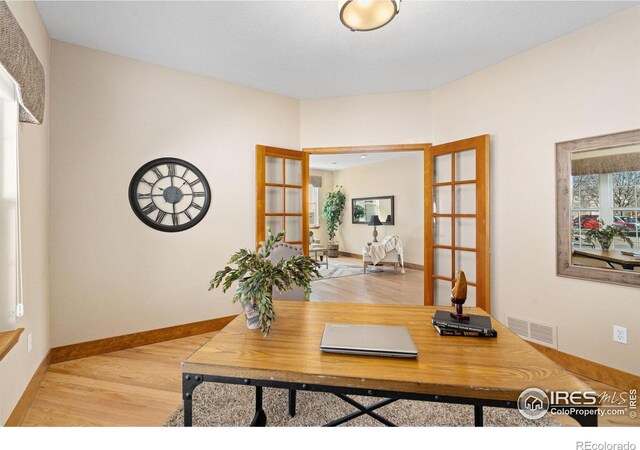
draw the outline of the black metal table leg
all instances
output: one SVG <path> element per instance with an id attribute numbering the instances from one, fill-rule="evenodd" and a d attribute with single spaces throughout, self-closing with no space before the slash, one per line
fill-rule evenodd
<path id="1" fill-rule="evenodd" d="M 192 414 L 193 410 L 192 397 L 194 389 L 203 382 L 202 377 L 191 374 L 184 374 L 183 381 L 183 392 L 184 414 L 184 427 L 192 427 Z"/>
<path id="2" fill-rule="evenodd" d="M 267 418 L 263 408 L 262 402 L 263 398 L 263 388 L 260 386 L 256 386 L 256 390 L 255 407 L 256 411 L 254 416 L 250 425 L 252 427 L 266 427 Z"/>
<path id="3" fill-rule="evenodd" d="M 293 389 L 289 389 L 289 416 L 291 417 L 295 417 L 296 413 L 296 399 L 297 391 Z"/>
<path id="4" fill-rule="evenodd" d="M 479 404 L 474 404 L 474 426 L 477 427 L 483 427 L 483 406 Z"/>

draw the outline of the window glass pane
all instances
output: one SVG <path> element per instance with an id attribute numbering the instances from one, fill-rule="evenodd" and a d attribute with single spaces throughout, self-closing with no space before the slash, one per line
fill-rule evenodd
<path id="1" fill-rule="evenodd" d="M 266 229 L 271 229 L 272 234 L 276 234 L 283 230 L 283 218 L 280 216 L 267 216 L 265 221 L 266 225 Z"/>
<path id="2" fill-rule="evenodd" d="M 456 181 L 471 180 L 475 180 L 476 176 L 476 153 L 475 149 L 468 150 L 455 153 L 455 162 L 456 166 L 455 169 L 456 173 L 455 176 Z"/>
<path id="3" fill-rule="evenodd" d="M 434 183 L 447 182 L 451 182 L 451 154 L 444 154 L 446 155 L 441 155 L 434 158 Z"/>
<path id="4" fill-rule="evenodd" d="M 458 247 L 475 248 L 476 244 L 476 218 L 456 218 L 455 237 L 455 245 Z"/>
<path id="5" fill-rule="evenodd" d="M 574 176 L 572 178 L 572 208 L 576 209 L 581 208 L 599 208 L 600 204 L 599 197 L 599 175 L 593 174 L 594 175 Z"/>
<path id="6" fill-rule="evenodd" d="M 286 180 L 285 184 L 300 185 L 302 184 L 301 161 L 292 159 L 285 159 L 285 174 Z"/>
<path id="7" fill-rule="evenodd" d="M 434 188 L 434 197 L 433 201 L 434 205 L 434 213 L 443 214 L 451 214 L 451 186 L 440 186 Z"/>
<path id="8" fill-rule="evenodd" d="M 464 271 L 466 277 L 469 282 L 476 282 L 476 253 L 472 252 L 462 251 L 456 251 L 456 271 Z"/>
<path id="9" fill-rule="evenodd" d="M 476 210 L 476 188 L 475 184 L 464 184 L 455 186 L 456 199 L 455 200 L 455 209 L 456 214 L 475 214 Z"/>
<path id="10" fill-rule="evenodd" d="M 279 187 L 271 187 L 267 186 L 266 189 L 266 203 L 265 207 L 266 213 L 283 213 L 283 188 Z"/>
<path id="11" fill-rule="evenodd" d="M 276 183 L 281 184 L 283 183 L 282 166 L 282 158 L 270 157 L 265 157 L 265 163 L 266 167 L 265 180 L 268 183 Z"/>
<path id="12" fill-rule="evenodd" d="M 434 243 L 440 245 L 452 245 L 451 232 L 451 218 L 446 217 L 442 218 L 439 217 L 434 219 Z"/>
<path id="13" fill-rule="evenodd" d="M 452 257 L 453 251 L 449 249 L 438 249 L 437 247 L 434 251 L 434 275 L 452 278 Z"/>
<path id="14" fill-rule="evenodd" d="M 286 213 L 302 213 L 302 188 L 286 188 Z"/>
<path id="15" fill-rule="evenodd" d="M 638 188 L 640 185 L 640 172 L 618 172 L 611 175 L 613 187 L 613 207 L 618 208 L 629 207 L 633 208 L 638 207 Z"/>
<path id="16" fill-rule="evenodd" d="M 297 242 L 302 241 L 302 217 L 298 216 L 292 217 L 286 217 L 286 229 L 285 242 Z"/>
<path id="17" fill-rule="evenodd" d="M 434 305 L 439 306 L 451 306 L 451 296 L 452 284 L 451 282 L 437 279 L 434 279 Z M 466 302 L 464 306 L 467 306 Z"/>

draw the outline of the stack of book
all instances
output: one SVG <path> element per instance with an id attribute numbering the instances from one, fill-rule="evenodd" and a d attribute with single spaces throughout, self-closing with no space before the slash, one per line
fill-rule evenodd
<path id="1" fill-rule="evenodd" d="M 622 250 L 621 253 L 623 255 L 635 257 L 635 258 L 640 259 L 640 251 L 626 250 Z"/>
<path id="2" fill-rule="evenodd" d="M 437 310 L 432 319 L 432 323 L 437 332 L 443 336 L 457 336 L 480 337 L 497 337 L 497 331 L 492 328 L 491 319 L 489 316 L 469 315 L 471 320 L 463 322 L 458 321 L 451 317 L 449 311 Z"/>

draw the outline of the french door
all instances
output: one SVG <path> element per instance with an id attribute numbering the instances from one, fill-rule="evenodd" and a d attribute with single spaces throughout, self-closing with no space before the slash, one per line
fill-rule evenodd
<path id="1" fill-rule="evenodd" d="M 285 242 L 302 247 L 304 254 L 308 255 L 309 243 L 308 226 L 309 217 L 308 204 L 308 154 L 300 151 L 257 145 L 256 150 L 256 178 L 257 182 L 256 203 L 256 242 L 264 241 L 269 227 L 273 234 L 285 230 Z"/>
<path id="2" fill-rule="evenodd" d="M 468 297 L 465 306 L 477 306 L 490 313 L 489 196 L 489 134 L 431 147 L 430 155 L 425 155 L 425 304 L 450 305 L 450 292 L 455 282 L 455 275 L 458 270 L 464 271 L 468 281 Z"/>

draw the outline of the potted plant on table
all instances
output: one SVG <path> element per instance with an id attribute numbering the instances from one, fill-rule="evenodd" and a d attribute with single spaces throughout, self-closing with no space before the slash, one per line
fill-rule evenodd
<path id="1" fill-rule="evenodd" d="M 605 223 L 602 219 L 598 219 L 599 226 L 588 229 L 584 235 L 587 242 L 593 245 L 596 243 L 600 244 L 602 250 L 609 250 L 614 238 L 618 237 L 625 241 L 633 248 L 633 243 L 625 233 L 624 229 L 613 225 L 605 225 Z"/>
<path id="2" fill-rule="evenodd" d="M 335 236 L 342 220 L 342 215 L 345 205 L 346 198 L 341 186 L 337 186 L 334 190 L 325 194 L 325 198 L 323 206 L 323 215 L 327 223 L 327 229 L 329 241 L 327 247 L 327 257 L 338 257 L 339 243 L 338 241 L 334 241 Z"/>
<path id="3" fill-rule="evenodd" d="M 240 302 L 245 313 L 248 328 L 253 329 L 259 328 L 266 337 L 269 333 L 271 324 L 276 318 L 272 300 L 272 293 L 274 287 L 283 292 L 290 290 L 294 284 L 301 287 L 307 296 L 311 293 L 311 279 L 319 276 L 319 263 L 305 255 L 298 255 L 273 263 L 269 258 L 273 246 L 284 238 L 285 232 L 283 231 L 274 236 L 268 228 L 267 233 L 267 240 L 260 243 L 257 251 L 241 249 L 232 255 L 227 264 L 234 264 L 238 267 L 233 268 L 228 265 L 223 269 L 217 272 L 209 285 L 209 292 L 222 284 L 223 293 L 227 291 L 235 281 L 239 281 L 232 302 Z"/>

